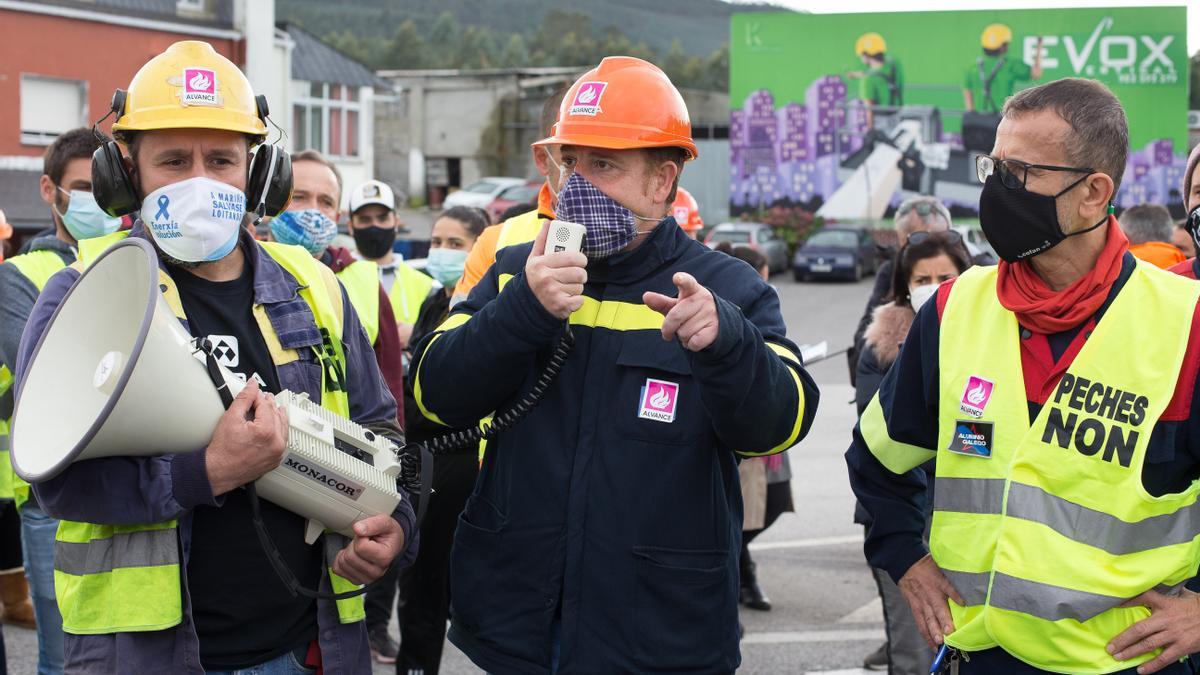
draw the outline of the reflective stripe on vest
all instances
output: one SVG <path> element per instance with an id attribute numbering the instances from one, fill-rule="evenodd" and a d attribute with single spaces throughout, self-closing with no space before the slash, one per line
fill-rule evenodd
<path id="1" fill-rule="evenodd" d="M 352 263 L 336 274 L 345 288 L 350 301 L 355 309 L 372 345 L 376 342 L 379 330 L 379 269 L 376 263 L 364 260 Z"/>
<path id="2" fill-rule="evenodd" d="M 968 605 L 950 603 L 956 629 L 946 641 L 968 652 L 999 646 L 1028 664 L 1053 672 L 1105 673 L 1128 668 L 1155 655 L 1118 663 L 1104 650 L 1109 640 L 1150 613 L 1145 607 L 1121 608 L 1117 605 L 1152 588 L 1171 591 L 1196 574 L 1200 535 L 1200 485 L 1156 499 L 1145 492 L 1141 480 L 1144 457 L 1154 426 L 1173 396 L 1183 360 L 1200 286 L 1140 261 L 1031 426 L 1021 365 L 1018 321 L 996 298 L 996 267 L 973 268 L 953 285 L 942 319 L 939 348 L 939 432 L 931 553 Z M 978 424 L 991 424 L 991 457 L 949 452 L 951 445 L 989 431 Z M 1139 350 L 1136 362 L 1129 358 L 1129 345 L 1149 345 L 1155 349 Z M 980 379 L 993 383 L 989 395 L 982 387 L 968 400 Z"/>
<path id="3" fill-rule="evenodd" d="M 39 294 L 52 276 L 67 266 L 61 256 L 53 250 L 37 250 L 8 259 L 7 263 L 17 268 L 34 286 Z M 13 469 L 9 452 L 9 437 L 11 420 L 0 420 L 0 498 L 13 498 L 18 509 L 29 499 L 29 485 Z M 5 366 L 0 366 L 0 398 L 14 385 L 12 375 Z"/>
<path id="4" fill-rule="evenodd" d="M 426 298 L 434 288 L 434 279 L 401 261 L 395 266 L 395 276 L 392 288 L 388 292 L 395 318 L 398 323 L 414 324 L 418 317 L 420 308 Z"/>
<path id="5" fill-rule="evenodd" d="M 496 250 L 499 251 L 509 246 L 517 245 L 535 240 L 539 234 L 542 226 L 542 222 L 537 209 L 510 218 L 503 223 L 496 242 Z"/>
<path id="6" fill-rule="evenodd" d="M 55 587 L 66 633 L 93 634 L 163 630 L 182 622 L 181 558 L 179 554 L 178 520 L 151 525 L 113 526 L 60 520 L 55 549 Z M 341 287 L 332 271 L 298 247 L 259 242 L 265 251 L 300 283 L 299 295 L 306 301 L 322 334 L 329 337 L 322 349 L 314 349 L 322 364 L 322 406 L 347 418 L 351 411 L 343 382 L 329 382 L 330 377 L 344 378 L 345 362 L 342 344 L 343 313 Z M 276 367 L 297 360 L 296 350 L 284 349 L 262 306 L 256 304 L 253 312 Z M 360 596 L 336 602 L 341 623 L 352 623 L 365 618 L 364 599 Z M 176 287 L 170 276 L 160 270 L 159 279 L 163 297 L 177 318 L 186 320 Z M 92 263 L 107 247 L 125 238 L 126 232 L 103 237 L 104 246 L 81 247 L 76 267 L 81 270 Z M 333 591 L 344 592 L 358 587 L 328 570 Z"/>

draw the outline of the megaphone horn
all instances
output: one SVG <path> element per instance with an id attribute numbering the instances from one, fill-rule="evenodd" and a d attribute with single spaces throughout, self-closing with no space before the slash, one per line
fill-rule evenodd
<path id="1" fill-rule="evenodd" d="M 110 248 L 74 283 L 57 308 L 36 347 L 19 390 L 13 419 L 11 456 L 15 472 L 30 483 L 51 479 L 73 462 L 105 456 L 143 456 L 196 451 L 206 446 L 225 408 L 204 369 L 192 354 L 192 339 L 168 307 L 159 289 L 158 260 L 154 248 L 143 239 L 129 238 Z"/>

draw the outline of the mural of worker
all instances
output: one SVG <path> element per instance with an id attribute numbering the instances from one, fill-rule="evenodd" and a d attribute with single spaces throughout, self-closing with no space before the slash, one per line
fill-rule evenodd
<path id="1" fill-rule="evenodd" d="M 999 23 L 994 23 L 987 26 L 981 34 L 981 44 L 983 53 L 967 71 L 963 90 L 965 111 L 992 114 L 999 114 L 1006 99 L 1015 93 L 1018 82 L 1039 80 L 1042 75 L 1042 39 L 1038 37 L 1035 61 L 1032 67 L 1019 57 L 1010 57 L 1008 53 L 1013 34 L 1009 26 Z"/>
<path id="2" fill-rule="evenodd" d="M 899 62 L 887 55 L 886 41 L 879 33 L 869 32 L 860 36 L 855 42 L 855 53 L 866 67 L 864 71 L 850 72 L 847 76 L 859 79 L 859 98 L 866 104 L 867 124 L 868 128 L 874 128 L 874 111 L 877 106 L 899 107 L 902 103 L 903 75 Z"/>

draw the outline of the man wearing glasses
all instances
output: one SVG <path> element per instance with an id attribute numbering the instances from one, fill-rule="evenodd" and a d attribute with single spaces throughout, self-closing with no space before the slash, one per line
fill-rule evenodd
<path id="1" fill-rule="evenodd" d="M 945 284 L 917 316 L 899 357 L 859 421 L 847 458 L 853 490 L 874 521 L 864 546 L 868 559 L 898 582 L 931 649 L 947 646 L 938 662 L 964 673 L 1190 673 L 1178 659 L 1200 649 L 1200 597 L 1183 588 L 1200 563 L 1200 416 L 1196 382 L 1200 359 L 1196 310 L 1200 285 L 1135 260 L 1110 209 L 1126 164 L 1129 131 L 1121 105 L 1104 85 L 1085 79 L 1064 79 L 1020 92 L 1006 102 L 992 153 L 978 158 L 981 227 L 1003 261 L 996 267 L 978 267 Z M 916 467 L 935 457 L 933 513 L 928 551 L 922 542 L 926 474 Z"/>
<path id="2" fill-rule="evenodd" d="M 893 225 L 898 237 L 897 251 L 903 248 L 911 236 L 920 233 L 947 231 L 952 226 L 951 213 L 936 197 L 921 195 L 904 200 L 897 208 L 893 217 Z M 871 321 L 875 308 L 890 299 L 893 282 L 893 261 L 889 259 L 881 264 L 876 273 L 875 283 L 854 335 L 852 348 L 847 354 L 851 380 L 854 385 L 859 355 L 862 350 L 865 332 Z"/>

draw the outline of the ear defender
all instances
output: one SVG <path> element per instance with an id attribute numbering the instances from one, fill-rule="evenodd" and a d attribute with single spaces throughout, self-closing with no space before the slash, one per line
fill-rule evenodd
<path id="1" fill-rule="evenodd" d="M 264 216 L 275 217 L 285 210 L 292 197 L 293 179 L 290 154 L 282 148 L 274 145 L 262 144 L 254 150 L 250 163 L 247 185 L 247 211 L 256 215 L 255 223 Z M 269 108 L 265 94 L 255 96 L 257 114 L 264 122 L 268 122 Z"/>
<path id="2" fill-rule="evenodd" d="M 141 203 L 123 159 L 119 145 L 114 141 L 105 141 L 94 153 L 92 159 L 92 174 L 93 194 L 99 206 L 110 216 L 119 217 L 134 213 L 139 210 Z M 99 138 L 98 125 L 111 115 L 120 120 L 124 113 L 127 96 L 125 90 L 117 89 L 112 98 L 109 112 L 93 126 L 93 130 Z"/>
<path id="3" fill-rule="evenodd" d="M 247 185 L 247 212 L 256 214 L 256 221 L 264 216 L 275 217 L 284 211 L 291 199 L 293 186 L 293 179 L 290 155 L 280 147 L 263 144 L 254 150 L 250 163 Z"/>

